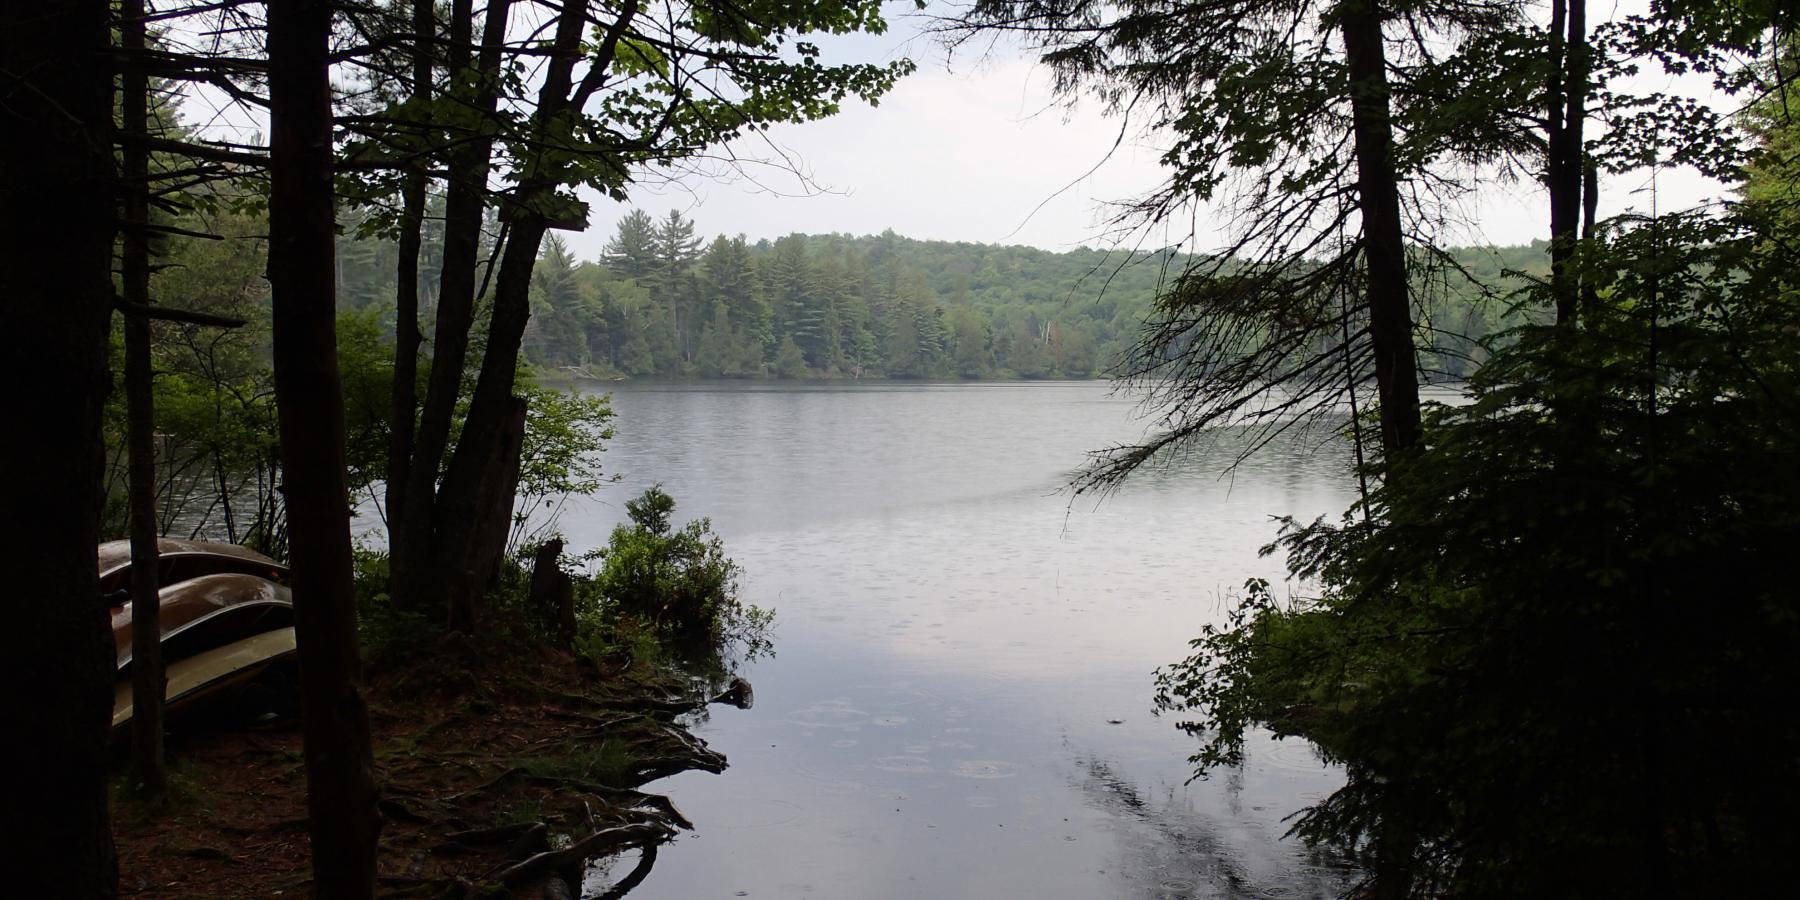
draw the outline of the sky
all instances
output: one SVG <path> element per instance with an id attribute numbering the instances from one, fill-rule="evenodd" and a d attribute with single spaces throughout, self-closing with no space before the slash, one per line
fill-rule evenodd
<path id="1" fill-rule="evenodd" d="M 652 170 L 631 187 L 628 205 L 589 191 L 590 227 L 583 233 L 564 235 L 580 259 L 596 259 L 622 216 L 634 206 L 661 218 L 673 209 L 696 221 L 700 235 L 743 235 L 755 241 L 795 232 L 876 234 L 889 229 L 912 238 L 1028 245 L 1056 251 L 1082 246 L 1158 248 L 1183 242 L 1192 223 L 1197 239 L 1182 248 L 1206 252 L 1225 240 L 1202 207 L 1175 232 L 1122 234 L 1108 227 L 1110 204 L 1139 197 L 1163 180 L 1157 141 L 1106 117 L 1091 101 L 1067 108 L 1052 95 L 1050 75 L 1027 50 L 1001 43 L 949 53 L 926 29 L 941 0 L 921 15 L 910 0 L 888 3 L 888 34 L 812 38 L 834 62 L 882 62 L 911 57 L 918 67 L 875 107 L 850 99 L 840 114 L 819 122 L 780 126 L 738 141 L 724 150 L 736 163 L 708 160 L 675 178 Z M 1437 237 L 1447 245 L 1525 244 L 1547 232 L 1547 203 L 1536 183 L 1483 180 L 1455 217 L 1464 224 Z M 224 104 L 199 87 L 184 105 L 183 116 L 205 135 L 253 141 L 265 123 L 218 112 Z M 1661 209 L 1685 208 L 1718 196 L 1721 187 L 1687 171 L 1663 171 L 1654 178 Z M 1649 208 L 1651 172 L 1602 178 L 1601 216 Z M 1707 96 L 1707 85 L 1645 74 L 1626 87 Z M 1602 18 L 1640 11 L 1646 0 L 1592 4 Z"/>
<path id="2" fill-rule="evenodd" d="M 592 193 L 589 230 L 566 236 L 580 258 L 596 258 L 624 213 L 635 206 L 660 217 L 673 209 L 696 221 L 700 235 L 744 235 L 754 241 L 795 232 L 873 234 L 889 229 L 913 238 L 1029 245 L 1053 250 L 1126 244 L 1157 247 L 1181 241 L 1187 232 L 1119 235 L 1107 229 L 1108 204 L 1141 195 L 1163 179 L 1154 140 L 1128 131 L 1089 102 L 1067 110 L 1052 95 L 1049 75 L 1028 52 L 1005 45 L 948 55 L 908 3 L 890 5 L 890 33 L 824 43 L 836 59 L 880 62 L 910 56 L 919 67 L 874 108 L 852 100 L 838 116 L 818 122 L 778 127 L 730 149 L 746 161 L 734 167 L 715 163 L 675 181 L 652 179 L 633 187 L 628 205 Z M 1545 235 L 1548 207 L 1536 184 L 1488 181 L 1459 213 L 1466 224 L 1443 236 L 1447 244 L 1522 244 Z M 1688 172 L 1664 172 L 1657 176 L 1658 203 L 1667 210 L 1715 197 L 1720 187 Z M 1649 172 L 1620 176 L 1602 184 L 1602 216 L 1649 206 Z M 1200 244 L 1221 240 L 1202 208 L 1198 214 Z M 804 179 L 770 163 L 790 159 Z"/>
<path id="3" fill-rule="evenodd" d="M 701 233 L 773 238 L 790 232 L 872 234 L 888 229 L 910 237 L 991 243 L 1018 243 L 1059 250 L 1102 243 L 1104 204 L 1140 194 L 1161 180 L 1155 150 L 1130 140 L 1114 149 L 1121 127 L 1089 108 L 1066 111 L 1051 97 L 1048 74 L 1022 54 L 1004 47 L 990 54 L 960 54 L 951 62 L 932 36 L 917 34 L 921 22 L 901 20 L 890 35 L 837 43 L 846 58 L 881 62 L 910 55 L 919 66 L 875 107 L 852 100 L 839 115 L 822 121 L 778 127 L 732 147 L 742 157 L 766 161 L 793 160 L 799 175 L 766 162 L 710 167 L 712 177 L 688 176 L 673 184 L 643 183 L 633 188 L 629 206 L 590 194 L 592 228 L 571 240 L 578 249 L 598 251 L 625 210 L 634 205 L 659 216 L 673 208 L 697 220 Z"/>

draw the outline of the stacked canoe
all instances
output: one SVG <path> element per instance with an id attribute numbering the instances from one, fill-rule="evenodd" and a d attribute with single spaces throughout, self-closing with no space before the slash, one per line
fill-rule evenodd
<path id="1" fill-rule="evenodd" d="M 159 540 L 159 628 L 166 675 L 166 705 L 171 712 L 226 694 L 251 682 L 295 656 L 294 616 L 291 594 L 284 584 L 288 568 L 261 554 L 232 544 L 163 538 Z M 130 582 L 131 557 L 128 541 L 115 541 L 97 548 L 101 596 L 113 598 L 112 627 L 116 650 L 117 674 L 113 726 L 120 729 L 132 716 L 133 603 L 126 598 Z"/>

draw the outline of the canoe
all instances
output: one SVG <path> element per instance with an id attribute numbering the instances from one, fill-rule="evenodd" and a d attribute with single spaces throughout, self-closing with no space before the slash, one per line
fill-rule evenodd
<path id="1" fill-rule="evenodd" d="M 264 632 L 293 625 L 294 617 L 291 593 L 286 587 L 255 575 L 227 573 L 204 575 L 170 585 L 159 592 L 159 624 L 164 659 L 170 662 Z M 112 612 L 112 625 L 119 677 L 123 677 L 132 659 L 132 635 L 133 604 L 127 603 Z"/>
<path id="2" fill-rule="evenodd" d="M 237 545 L 207 541 L 159 538 L 159 586 L 168 586 L 202 575 L 231 572 L 254 575 L 273 580 L 285 580 L 288 573 L 287 567 L 264 555 Z M 120 540 L 99 545 L 97 555 L 101 596 L 129 589 L 131 558 L 129 541 Z"/>
<path id="3" fill-rule="evenodd" d="M 253 635 L 170 663 L 166 671 L 166 710 L 171 713 L 254 680 L 272 666 L 292 658 L 296 652 L 294 628 L 286 627 Z M 112 723 L 116 730 L 130 722 L 133 713 L 132 686 L 129 680 L 121 680 L 116 687 Z"/>

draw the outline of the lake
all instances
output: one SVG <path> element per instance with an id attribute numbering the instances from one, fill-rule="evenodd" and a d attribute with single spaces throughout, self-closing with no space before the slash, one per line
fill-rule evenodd
<path id="1" fill-rule="evenodd" d="M 1302 741 L 1255 737 L 1243 767 L 1187 784 L 1195 740 L 1151 713 L 1153 670 L 1181 658 L 1203 623 L 1221 620 L 1228 598 L 1251 575 L 1281 580 L 1282 564 L 1256 552 L 1277 533 L 1271 516 L 1337 516 L 1354 498 L 1347 450 L 1323 437 L 1285 443 L 1226 473 L 1239 448 L 1228 441 L 1137 477 L 1102 501 L 1061 491 L 1089 452 L 1143 434 L 1136 404 L 1098 381 L 986 384 L 701 383 L 612 385 L 618 432 L 603 460 L 623 481 L 568 509 L 560 526 L 576 550 L 602 545 L 629 497 L 658 481 L 677 499 L 676 522 L 707 516 L 744 572 L 744 599 L 775 610 L 774 654 L 740 670 L 756 687 L 753 710 L 716 707 L 697 732 L 731 761 L 726 774 L 685 773 L 647 787 L 670 795 L 697 828 L 663 849 L 635 898 L 1039 898 L 1332 897 L 1351 880 L 1343 867 L 1283 837 L 1286 817 L 1342 783 Z M 591 878 L 596 889 L 631 866 L 629 858 Z"/>

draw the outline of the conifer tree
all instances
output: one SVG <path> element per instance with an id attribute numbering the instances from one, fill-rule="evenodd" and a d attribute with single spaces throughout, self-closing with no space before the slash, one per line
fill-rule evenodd
<path id="1" fill-rule="evenodd" d="M 634 208 L 618 221 L 615 235 L 609 241 L 602 252 L 602 260 L 612 271 L 625 278 L 641 279 L 655 271 L 658 263 L 657 246 L 657 227 L 649 214 Z"/>

